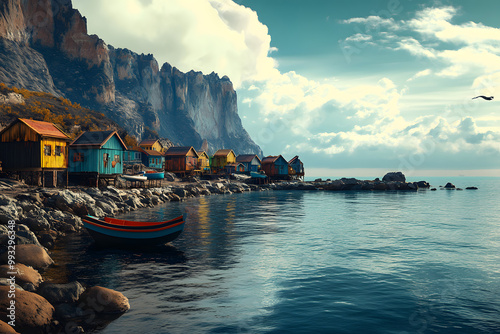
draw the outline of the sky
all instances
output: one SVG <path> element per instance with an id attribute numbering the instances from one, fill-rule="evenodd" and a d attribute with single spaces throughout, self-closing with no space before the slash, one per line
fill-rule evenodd
<path id="1" fill-rule="evenodd" d="M 327 176 L 340 173 L 344 176 L 379 175 L 383 171 L 402 171 L 407 175 L 477 175 L 500 176 L 500 22 L 498 18 L 500 2 L 491 0 L 476 1 L 462 0 L 323 0 L 73 0 L 73 4 L 87 19 L 89 33 L 98 35 L 108 44 L 141 53 L 152 53 L 160 64 L 167 62 L 185 72 L 193 70 L 230 76 L 238 95 L 238 110 L 244 126 L 266 155 L 283 155 L 287 160 L 298 154 L 311 174 Z M 492 101 L 471 98 L 479 95 L 496 96 Z"/>

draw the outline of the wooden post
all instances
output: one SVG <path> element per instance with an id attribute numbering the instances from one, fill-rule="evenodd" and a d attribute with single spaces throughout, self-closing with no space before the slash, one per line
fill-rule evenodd
<path id="1" fill-rule="evenodd" d="M 52 179 L 53 187 L 57 187 L 57 174 L 58 176 L 57 170 L 53 170 L 55 171 L 52 171 L 52 175 L 53 181 Z"/>

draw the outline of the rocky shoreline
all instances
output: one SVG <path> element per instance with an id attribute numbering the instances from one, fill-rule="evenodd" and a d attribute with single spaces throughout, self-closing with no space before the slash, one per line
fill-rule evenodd
<path id="1" fill-rule="evenodd" d="M 79 282 L 70 282 L 63 284 L 45 282 L 41 273 L 53 263 L 49 253 L 57 240 L 71 233 L 86 233 L 83 227 L 81 217 L 87 215 L 99 217 L 112 216 L 143 208 L 150 208 L 160 204 L 172 201 L 181 201 L 189 198 L 217 194 L 228 194 L 252 191 L 284 190 L 365 191 L 414 191 L 422 188 L 428 189 L 430 184 L 424 181 L 416 182 L 407 182 L 397 173 L 389 173 L 381 180 L 359 180 L 352 178 L 344 178 L 337 180 L 319 180 L 304 182 L 284 182 L 261 185 L 246 184 L 244 179 L 197 180 L 193 182 L 167 181 L 162 187 L 121 189 L 110 186 L 99 188 L 72 187 L 67 189 L 39 188 L 30 187 L 12 180 L 0 179 L 0 223 L 0 262 L 0 313 L 2 320 L 9 319 L 5 311 L 9 305 L 8 291 L 14 286 L 11 278 L 15 275 L 16 313 L 16 330 L 20 329 L 24 333 L 52 333 L 63 332 L 70 328 L 72 333 L 82 333 L 89 328 L 82 327 L 82 319 L 91 315 L 98 320 L 100 315 L 121 314 L 129 309 L 128 299 L 120 293 L 99 286 L 86 288 Z M 9 266 L 7 246 L 10 239 L 15 240 L 15 268 Z M 0 330 L 9 334 L 8 324 L 0 322 Z M 97 299 L 103 303 L 97 304 L 91 302 Z M 42 312 L 35 311 L 28 307 L 35 307 Z"/>

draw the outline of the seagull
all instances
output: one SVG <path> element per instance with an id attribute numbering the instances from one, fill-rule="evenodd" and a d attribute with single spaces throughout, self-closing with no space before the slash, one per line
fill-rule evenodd
<path id="1" fill-rule="evenodd" d="M 494 97 L 492 96 L 486 97 L 488 96 L 484 96 L 480 95 L 482 96 L 477 96 L 472 99 L 481 98 L 485 99 L 483 100 L 487 100 L 489 101 L 494 99 Z"/>

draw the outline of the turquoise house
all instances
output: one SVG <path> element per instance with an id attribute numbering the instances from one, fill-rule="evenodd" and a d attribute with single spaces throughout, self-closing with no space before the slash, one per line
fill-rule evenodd
<path id="1" fill-rule="evenodd" d="M 69 173 L 96 173 L 99 175 L 111 175 L 123 173 L 123 164 L 124 152 L 128 149 L 116 131 L 86 131 L 79 136 L 69 145 Z"/>

